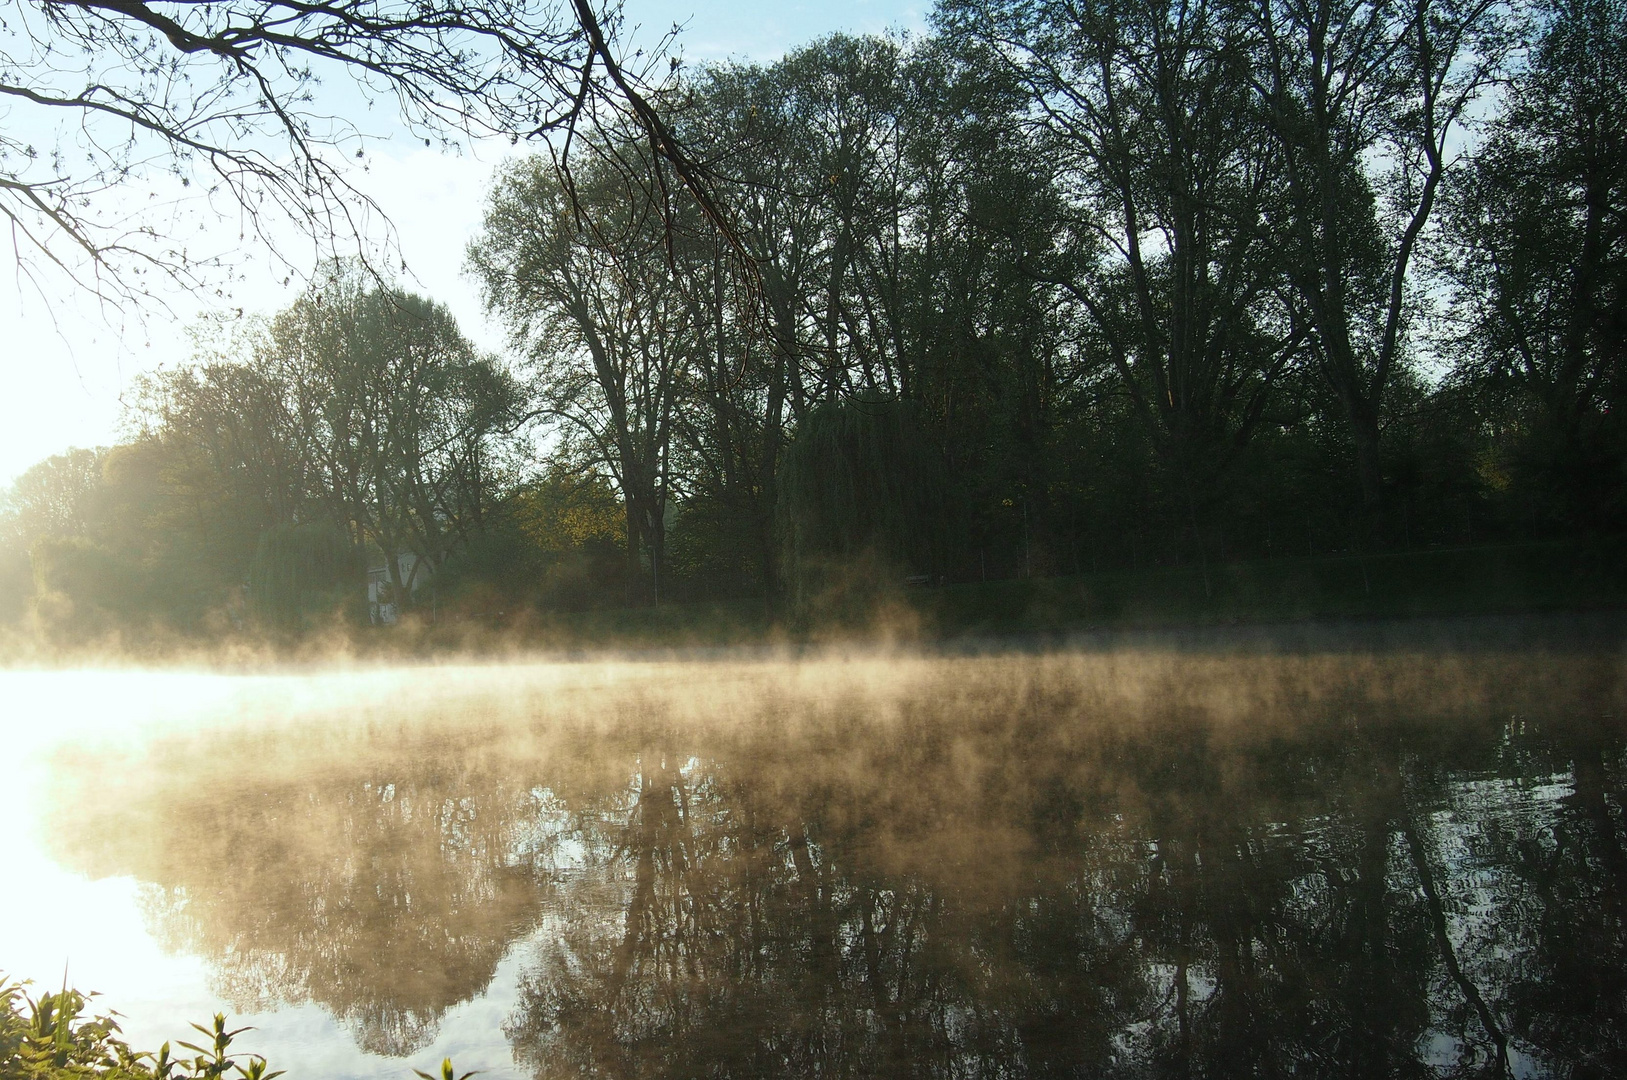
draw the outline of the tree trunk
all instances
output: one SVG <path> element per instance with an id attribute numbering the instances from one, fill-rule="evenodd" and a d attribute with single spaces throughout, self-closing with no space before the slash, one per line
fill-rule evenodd
<path id="1" fill-rule="evenodd" d="M 1387 365 L 1380 365 L 1377 372 L 1367 375 L 1351 344 L 1343 310 L 1325 302 L 1316 303 L 1314 309 L 1323 352 L 1322 367 L 1328 382 L 1337 394 L 1348 424 L 1356 461 L 1357 479 L 1361 489 L 1363 509 L 1367 520 L 1367 532 L 1371 533 L 1384 496 L 1379 421 L 1379 405 L 1384 389 Z"/>
<path id="2" fill-rule="evenodd" d="M 1364 399 L 1347 400 L 1347 413 L 1350 421 L 1358 474 L 1365 509 L 1371 519 L 1381 509 L 1384 497 L 1378 416 L 1374 403 Z"/>
<path id="3" fill-rule="evenodd" d="M 640 526 L 638 509 L 634 498 L 628 493 L 623 491 L 627 553 L 627 579 L 625 587 L 625 600 L 628 606 L 637 606 L 641 598 L 643 577 L 640 555 Z"/>

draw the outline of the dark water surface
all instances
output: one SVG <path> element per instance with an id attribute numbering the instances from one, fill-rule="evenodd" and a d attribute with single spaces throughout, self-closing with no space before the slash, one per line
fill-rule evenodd
<path id="1" fill-rule="evenodd" d="M 1627 851 L 1624 664 L 1616 653 L 1495 649 L 1230 655 L 1190 651 L 516 667 L 343 679 L 229 724 L 153 733 L 117 748 L 57 751 L 41 844 L 81 880 L 133 879 L 145 930 L 169 955 L 201 959 L 214 995 L 251 1014 L 317 1006 L 369 1066 L 406 1077 L 460 1008 L 462 1040 L 491 1073 L 546 1077 L 1627 1076 Z M 298 1051 L 299 1030 L 269 1031 L 272 1063 Z"/>

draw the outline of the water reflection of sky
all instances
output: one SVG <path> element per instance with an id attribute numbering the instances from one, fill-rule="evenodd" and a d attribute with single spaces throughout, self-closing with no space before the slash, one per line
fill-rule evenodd
<path id="1" fill-rule="evenodd" d="M 1610 1075 L 1625 1066 L 1623 774 L 1619 663 L 1613 656 L 1425 655 L 1083 655 L 377 669 L 330 675 L 238 676 L 103 672 L 0 674 L 11 813 L 31 842 L 13 854 L 16 886 L 0 891 L 0 970 L 100 990 L 138 1045 L 184 1036 L 184 1022 L 226 1010 L 258 1028 L 248 1039 L 292 1075 L 404 1077 L 445 1057 L 490 1075 L 895 1075 L 1268 1073 L 1439 1076 L 1504 1067 L 1513 1075 Z"/>
<path id="2" fill-rule="evenodd" d="M 270 1049 L 292 1076 L 410 1077 L 403 1061 L 365 1053 L 329 1012 L 316 1004 L 277 1002 L 277 1008 L 246 1012 L 216 991 L 213 959 L 166 947 L 153 924 L 157 886 L 125 873 L 94 878 L 63 865 L 52 838 L 52 770 L 85 768 L 95 774 L 139 753 L 150 739 L 277 724 L 339 698 L 365 701 L 402 690 L 402 673 L 358 672 L 336 677 L 229 676 L 203 673 L 96 670 L 63 672 L 0 672 L 0 747 L 0 776 L 9 795 L 8 818 L 20 824 L 21 845 L 7 845 L 7 885 L 0 889 L 0 974 L 34 980 L 37 989 L 55 988 L 66 974 L 75 986 L 100 992 L 100 1006 L 118 1011 L 127 1040 L 140 1047 L 189 1037 L 188 1023 L 224 1010 L 257 1028 L 244 1038 L 248 1049 Z M 495 1039 L 518 985 L 518 957 L 498 967 L 486 991 L 442 1017 L 439 1037 L 410 1063 L 427 1068 L 448 1053 L 473 1066 L 483 1062 L 499 1073 L 513 1069 L 506 1045 Z"/>

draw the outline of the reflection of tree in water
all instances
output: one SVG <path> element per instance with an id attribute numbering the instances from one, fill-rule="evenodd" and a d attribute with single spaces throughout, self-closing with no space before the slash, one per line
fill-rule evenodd
<path id="1" fill-rule="evenodd" d="M 227 759 L 220 780 L 167 786 L 125 807 L 144 818 L 138 827 L 120 830 L 102 819 L 84 859 L 95 873 L 128 873 L 148 882 L 149 918 L 167 947 L 209 959 L 218 991 L 240 1010 L 310 1000 L 320 1004 L 352 1031 L 364 1050 L 403 1056 L 429 1043 L 444 1012 L 486 988 L 501 957 L 539 918 L 545 879 L 537 871 L 550 858 L 550 800 L 500 772 L 467 769 L 457 762 L 363 757 L 347 767 L 324 761 L 305 774 L 253 769 L 252 748 L 227 741 L 210 744 Z M 198 758 L 189 751 L 177 754 L 167 775 L 197 775 Z"/>
<path id="2" fill-rule="evenodd" d="M 1485 791 L 1479 816 L 1489 823 L 1474 836 L 1476 861 L 1488 876 L 1467 899 L 1485 906 L 1485 950 L 1495 956 L 1495 976 L 1508 987 L 1492 1010 L 1508 1019 L 1509 1035 L 1542 1062 L 1576 1062 L 1573 1077 L 1627 1076 L 1627 927 L 1623 903 L 1627 880 L 1623 817 L 1627 772 L 1620 732 L 1580 719 L 1552 725 L 1539 736 L 1513 740 L 1503 751 L 1506 772 L 1550 796 L 1551 813 L 1537 822 L 1517 820 L 1500 807 L 1502 791 Z"/>
<path id="3" fill-rule="evenodd" d="M 592 908 L 565 900 L 566 926 L 557 941 L 544 946 L 546 964 L 528 980 L 510 1032 L 518 1056 L 549 1075 L 557 1071 L 621 1076 L 690 1075 L 854 1074 L 867 1064 L 893 1072 L 930 1068 L 930 1056 L 979 1043 L 980 1016 L 960 1008 L 990 992 L 984 972 L 961 966 L 963 942 L 949 943 L 946 922 L 956 918 L 933 892 L 916 883 L 857 878 L 832 865 L 830 850 L 757 820 L 753 808 L 734 807 L 702 766 L 676 769 L 658 753 L 647 755 L 623 814 L 610 817 L 592 846 L 620 871 L 616 893 Z M 956 930 L 973 933 L 977 926 L 963 921 Z"/>
<path id="4" fill-rule="evenodd" d="M 839 670 L 810 690 L 768 664 L 709 691 L 628 680 L 572 703 L 519 697 L 485 728 L 423 720 L 335 745 L 340 725 L 179 745 L 115 786 L 98 767 L 59 832 L 78 868 L 152 882 L 153 919 L 174 946 L 207 957 L 236 1002 L 315 1000 L 348 1023 L 366 1048 L 399 1054 L 424 1044 L 447 1008 L 483 990 L 506 948 L 536 930 L 507 1032 L 518 1060 L 541 1076 L 1256 1076 L 1627 1075 L 1627 939 L 1624 935 L 1623 741 L 1615 687 L 1566 694 L 1572 676 L 1491 664 L 1480 684 L 1462 675 L 1432 700 L 1436 664 L 1354 662 L 1342 687 L 1323 667 L 1289 660 L 1249 661 L 1171 661 L 1159 676 L 1081 671 L 1081 661 L 953 661 L 894 684 Z"/>
<path id="5" fill-rule="evenodd" d="M 537 950 L 508 1029 L 518 1059 L 542 1076 L 1257 1076 L 1618 1075 L 1622 1069 L 1621 738 L 1596 726 L 1584 751 L 1529 724 L 1338 722 L 1243 738 L 1178 721 L 1061 740 L 1055 712 L 968 732 L 964 724 L 906 726 L 825 766 L 808 760 L 805 745 L 700 758 L 648 751 L 629 791 L 577 819 L 599 866 L 616 886 L 562 896 L 563 930 Z M 960 853 L 968 832 L 993 842 L 980 866 Z"/>

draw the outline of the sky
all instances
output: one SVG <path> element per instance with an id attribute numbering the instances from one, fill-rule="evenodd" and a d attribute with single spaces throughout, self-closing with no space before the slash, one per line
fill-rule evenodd
<path id="1" fill-rule="evenodd" d="M 46 283 L 43 289 L 18 272 L 10 251 L 0 244 L 0 490 L 35 462 L 72 447 L 110 445 L 121 436 L 121 397 L 144 372 L 186 362 L 191 352 L 187 330 L 205 312 L 217 310 L 273 313 L 296 296 L 299 282 L 281 285 L 282 274 L 249 267 L 244 278 L 220 296 L 171 293 L 162 305 L 139 311 L 114 311 L 98 306 L 92 298 Z M 483 348 L 502 349 L 502 329 L 485 317 L 476 288 L 462 272 L 464 249 L 479 227 L 486 190 L 494 170 L 511 151 L 505 146 L 452 155 L 405 140 L 374 145 L 355 184 L 377 202 L 393 224 L 408 271 L 403 284 L 449 305 L 467 335 Z M 683 25 L 678 45 L 686 61 L 697 63 L 734 58 L 769 62 L 798 45 L 831 32 L 878 33 L 893 29 L 924 32 L 931 4 L 925 0 L 826 0 L 816 3 L 765 3 L 741 0 L 704 4 L 697 0 L 627 0 L 624 11 L 635 41 L 652 41 L 675 22 Z M 228 246 L 236 226 L 230 221 L 198 220 L 186 224 Z"/>

